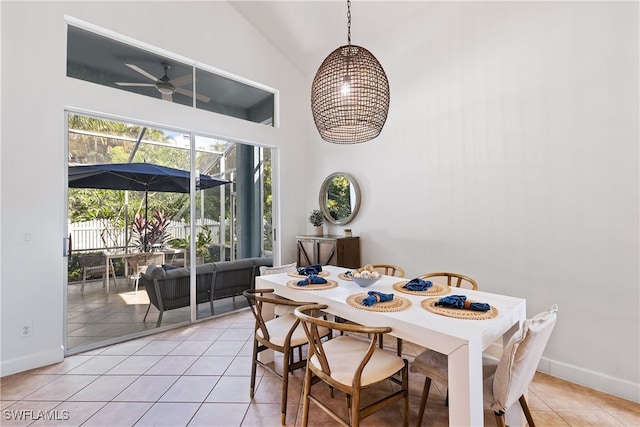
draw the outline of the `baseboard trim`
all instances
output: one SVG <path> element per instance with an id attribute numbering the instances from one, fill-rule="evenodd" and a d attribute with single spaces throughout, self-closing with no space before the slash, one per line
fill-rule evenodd
<path id="1" fill-rule="evenodd" d="M 598 372 L 578 367 L 544 357 L 540 361 L 537 370 L 544 373 L 596 390 L 635 402 L 640 404 L 640 384 L 623 379 L 617 378 Z M 484 352 L 494 357 L 500 358 L 502 353 L 502 345 L 496 341 Z"/>
<path id="2" fill-rule="evenodd" d="M 538 366 L 538 370 L 553 376 L 581 385 L 629 400 L 640 404 L 640 384 L 623 379 L 614 377 L 598 372 L 578 367 L 543 357 Z"/>
<path id="3" fill-rule="evenodd" d="M 3 377 L 14 374 L 60 362 L 64 360 L 64 349 L 61 345 L 59 349 L 37 353 L 22 357 L 6 360 L 2 360 L 0 364 L 0 376 Z"/>

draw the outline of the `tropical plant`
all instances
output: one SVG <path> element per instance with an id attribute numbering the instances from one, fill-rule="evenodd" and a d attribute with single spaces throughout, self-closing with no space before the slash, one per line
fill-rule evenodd
<path id="1" fill-rule="evenodd" d="M 167 228 L 170 223 L 170 217 L 166 215 L 164 211 L 156 211 L 151 221 L 147 221 L 145 217 L 140 213 L 136 214 L 132 226 L 133 231 L 135 235 L 136 243 L 141 250 L 146 251 L 149 246 L 158 245 L 162 245 L 166 243 L 169 237 L 167 232 Z M 145 239 L 146 237 L 146 247 L 145 249 Z"/>
<path id="2" fill-rule="evenodd" d="M 196 239 L 196 255 L 203 258 L 203 262 L 209 262 L 211 259 L 209 248 L 212 242 L 211 230 L 207 225 L 203 225 L 201 231 L 198 232 Z M 179 238 L 171 239 L 168 243 L 171 247 L 188 250 L 190 247 L 190 240 L 188 235 L 186 238 Z"/>

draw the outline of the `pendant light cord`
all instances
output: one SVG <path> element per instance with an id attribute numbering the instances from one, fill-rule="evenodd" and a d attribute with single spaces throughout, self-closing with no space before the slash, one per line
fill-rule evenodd
<path id="1" fill-rule="evenodd" d="M 351 1 L 349 0 L 347 0 L 347 15 L 348 23 L 347 21 L 348 27 L 348 44 L 350 47 L 351 43 L 351 10 L 350 12 Z"/>

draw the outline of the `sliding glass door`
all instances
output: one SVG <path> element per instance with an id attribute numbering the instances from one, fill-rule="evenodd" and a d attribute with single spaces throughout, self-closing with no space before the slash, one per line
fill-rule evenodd
<path id="1" fill-rule="evenodd" d="M 73 353 L 188 322 L 193 318 L 187 289 L 187 302 L 164 310 L 155 289 L 146 289 L 140 275 L 154 265 L 164 273 L 180 277 L 182 269 L 193 269 L 202 264 L 271 255 L 271 149 L 150 126 L 68 112 L 68 164 L 69 168 L 68 219 L 71 253 L 68 259 L 67 308 L 67 353 Z M 165 187 L 148 184 L 144 192 L 138 184 L 146 178 L 134 174 L 137 168 L 154 165 L 187 172 L 189 183 L 171 175 L 163 178 L 180 184 Z M 196 303 L 195 317 L 199 319 L 245 307 L 244 297 L 217 298 L 213 303 Z M 108 170 L 114 165 L 124 168 L 123 172 L 86 176 L 85 166 Z M 207 189 L 201 182 L 205 176 L 225 182 Z"/>

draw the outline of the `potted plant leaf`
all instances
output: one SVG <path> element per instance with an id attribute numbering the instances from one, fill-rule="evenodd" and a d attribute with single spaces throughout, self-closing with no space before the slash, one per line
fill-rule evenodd
<path id="1" fill-rule="evenodd" d="M 321 236 L 324 234 L 323 231 L 324 216 L 321 210 L 315 209 L 310 212 L 309 221 L 315 228 L 315 236 Z"/>

